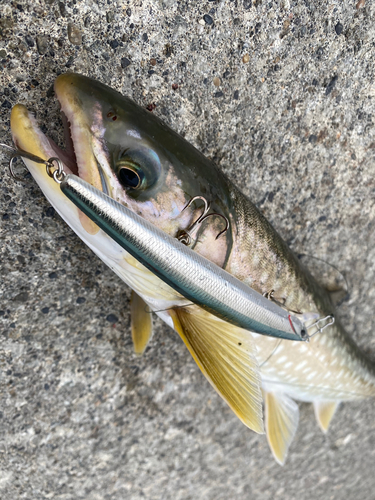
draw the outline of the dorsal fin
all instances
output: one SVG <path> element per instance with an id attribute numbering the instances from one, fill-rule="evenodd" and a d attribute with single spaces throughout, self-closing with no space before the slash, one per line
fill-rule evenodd
<path id="1" fill-rule="evenodd" d="M 335 401 L 330 401 L 318 400 L 313 402 L 314 408 L 315 416 L 319 426 L 325 434 L 327 432 L 328 428 L 337 408 L 340 403 Z"/>
<path id="2" fill-rule="evenodd" d="M 152 336 L 152 315 L 147 305 L 141 297 L 132 290 L 131 299 L 131 328 L 134 352 L 139 355 L 143 354 Z"/>
<path id="3" fill-rule="evenodd" d="M 295 435 L 298 426 L 299 416 L 299 412 L 298 405 L 291 399 L 283 393 L 277 393 L 265 392 L 265 425 L 268 443 L 275 459 L 280 465 L 284 465 L 289 447 Z"/>
<path id="4" fill-rule="evenodd" d="M 251 333 L 225 322 L 206 312 L 197 306 L 192 306 L 188 308 L 177 308 L 170 311 L 176 329 L 203 373 L 213 386 L 244 424 L 256 432 L 263 433 L 262 406 L 262 394 L 260 386 L 260 377 L 258 365 L 255 356 L 255 347 Z"/>

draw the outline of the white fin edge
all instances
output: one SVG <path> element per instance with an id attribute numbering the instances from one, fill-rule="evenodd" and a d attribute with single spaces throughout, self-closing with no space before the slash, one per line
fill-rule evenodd
<path id="1" fill-rule="evenodd" d="M 321 429 L 323 433 L 327 433 L 330 423 L 340 403 L 335 401 L 317 400 L 313 402 L 315 416 L 318 424 Z"/>

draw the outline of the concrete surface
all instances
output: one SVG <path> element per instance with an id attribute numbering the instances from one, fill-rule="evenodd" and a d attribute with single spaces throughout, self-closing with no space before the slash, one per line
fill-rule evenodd
<path id="1" fill-rule="evenodd" d="M 56 75 L 70 70 L 93 76 L 134 98 L 141 106 L 156 105 L 154 112 L 220 165 L 251 197 L 297 252 L 327 259 L 345 274 L 350 284 L 350 298 L 340 308 L 341 317 L 358 342 L 375 358 L 375 319 L 373 313 L 375 294 L 375 137 L 374 118 L 375 4 L 369 0 L 187 1 L 160 0 L 116 1 L 73 0 L 69 2 L 2 0 L 0 22 L 1 142 L 10 143 L 9 116 L 11 106 L 19 101 L 28 105 L 51 136 L 61 141 L 61 123 L 51 86 Z M 143 359 L 133 356 L 129 328 L 129 290 L 84 247 L 48 205 L 34 183 L 22 184 L 12 181 L 3 162 L 0 175 L 1 272 L 0 295 L 0 496 L 2 500 L 203 499 L 375 499 L 375 405 L 373 401 L 342 405 L 326 437 L 319 431 L 310 405 L 302 405 L 299 429 L 284 469 L 273 462 L 265 439 L 244 428 L 204 379 L 177 335 L 157 320 L 155 335 Z"/>

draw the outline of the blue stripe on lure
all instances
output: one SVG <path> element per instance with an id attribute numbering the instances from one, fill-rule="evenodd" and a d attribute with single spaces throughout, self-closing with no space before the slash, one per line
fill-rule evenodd
<path id="1" fill-rule="evenodd" d="M 261 334 L 279 338 L 299 341 L 308 339 L 307 332 L 300 320 L 263 296 L 218 266 L 187 247 L 177 240 L 73 174 L 66 175 L 60 185 L 62 192 L 84 213 L 124 249 L 162 280 L 186 298 L 211 313 L 236 326 Z"/>

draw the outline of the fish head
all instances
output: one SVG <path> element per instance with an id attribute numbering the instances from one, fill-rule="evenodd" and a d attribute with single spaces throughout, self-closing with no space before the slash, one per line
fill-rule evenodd
<path id="1" fill-rule="evenodd" d="M 204 196 L 211 204 L 212 210 L 221 213 L 228 210 L 228 193 L 226 185 L 215 166 L 185 140 L 166 125 L 157 117 L 128 98 L 99 82 L 78 74 L 66 74 L 58 77 L 55 84 L 55 90 L 63 111 L 69 123 L 80 177 L 98 187 L 115 199 L 174 237 L 179 231 L 188 227 L 202 211 L 202 206 L 194 206 L 188 211 L 183 210 L 189 200 L 196 196 Z M 205 225 L 204 234 L 205 244 L 200 250 L 206 249 L 207 255 L 217 254 L 218 261 L 223 260 L 228 242 L 224 237 L 220 242 L 216 242 L 216 236 L 223 228 L 223 221 L 218 218 L 212 218 Z"/>

